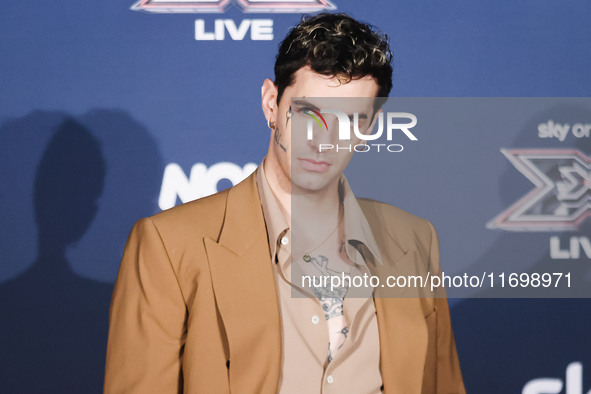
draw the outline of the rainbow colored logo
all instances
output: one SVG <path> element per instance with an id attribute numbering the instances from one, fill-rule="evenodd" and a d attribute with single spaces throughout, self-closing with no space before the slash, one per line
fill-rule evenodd
<path id="1" fill-rule="evenodd" d="M 303 108 L 301 112 L 312 117 L 318 124 L 322 131 L 322 124 L 323 122 L 325 128 L 323 129 L 328 130 L 327 124 L 324 118 L 319 111 L 309 108 L 305 107 L 307 108 Z M 320 120 L 323 120 L 321 124 Z"/>

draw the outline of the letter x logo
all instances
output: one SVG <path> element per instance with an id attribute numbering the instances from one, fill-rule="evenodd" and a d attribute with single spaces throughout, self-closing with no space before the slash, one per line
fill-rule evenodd
<path id="1" fill-rule="evenodd" d="M 160 13 L 224 13 L 233 3 L 247 13 L 312 13 L 327 10 L 333 10 L 337 8 L 328 0 L 255 0 L 203 0 L 199 1 L 181 0 L 139 0 L 130 8 L 133 10 L 139 10 Z"/>
<path id="2" fill-rule="evenodd" d="M 576 230 L 581 222 L 587 217 L 591 217 L 591 158 L 574 149 L 501 149 L 501 151 L 514 166 L 536 186 L 535 188 L 487 224 L 487 228 L 498 228 L 506 230 L 523 231 L 553 231 Z"/>

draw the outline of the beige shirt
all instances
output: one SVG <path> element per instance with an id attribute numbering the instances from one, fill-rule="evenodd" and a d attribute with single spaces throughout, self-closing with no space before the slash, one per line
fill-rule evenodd
<path id="1" fill-rule="evenodd" d="M 261 163 L 257 172 L 257 184 L 268 234 L 271 257 L 273 262 L 281 313 L 282 333 L 282 371 L 278 390 L 279 394 L 323 393 L 356 394 L 375 394 L 381 392 L 382 380 L 380 372 L 380 353 L 378 328 L 371 288 L 349 288 L 343 300 L 343 312 L 348 324 L 348 333 L 345 342 L 329 363 L 328 357 L 329 339 L 328 324 L 320 301 L 297 281 L 292 282 L 291 258 L 292 232 L 281 211 L 278 202 L 269 186 Z M 352 276 L 369 274 L 365 259 L 371 259 L 381 265 L 381 257 L 368 224 L 344 176 L 341 176 L 340 190 L 344 212 L 345 251 L 348 257 L 354 264 L 348 273 Z"/>

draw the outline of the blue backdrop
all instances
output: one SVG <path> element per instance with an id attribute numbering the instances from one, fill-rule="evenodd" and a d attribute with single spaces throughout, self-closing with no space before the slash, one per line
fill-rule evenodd
<path id="1" fill-rule="evenodd" d="M 249 173 L 265 154 L 269 135 L 260 106 L 260 85 L 272 72 L 278 43 L 302 13 L 267 12 L 231 5 L 222 13 L 151 12 L 157 8 L 144 3 L 144 10 L 131 10 L 134 1 L 53 1 L 10 2 L 2 5 L 0 20 L 0 257 L 0 391 L 8 393 L 97 393 L 102 391 L 109 302 L 125 240 L 135 220 L 170 206 L 226 187 Z M 434 1 L 420 0 L 372 1 L 332 0 L 335 8 L 376 26 L 389 35 L 394 55 L 394 97 L 476 96 L 481 97 L 585 97 L 591 94 L 591 3 L 584 1 Z M 591 137 L 541 138 L 538 125 L 548 122 L 591 124 L 591 107 L 564 108 L 559 105 L 495 133 L 467 132 L 459 138 L 433 137 L 421 153 L 392 170 L 403 186 L 394 203 L 432 221 L 440 233 L 443 260 L 469 254 L 475 267 L 500 261 L 532 261 L 536 264 L 578 264 L 588 276 L 591 254 L 585 247 L 591 235 L 590 207 L 580 215 L 578 226 L 566 229 L 529 229 L 517 232 L 486 225 L 534 187 L 500 152 L 500 148 L 574 149 L 587 159 L 591 154 Z M 577 394 L 591 390 L 591 304 L 590 300 L 451 299 L 453 324 L 465 382 L 470 393 L 554 393 Z M 463 245 L 454 241 L 454 227 L 478 229 Z M 215 34 L 216 24 L 225 28 L 224 40 L 201 40 Z M 249 27 L 243 39 L 229 33 L 233 26 Z M 580 185 L 591 188 L 589 159 Z M 414 171 L 426 175 L 427 183 L 403 176 Z M 575 237 L 579 242 L 579 253 L 569 247 Z"/>

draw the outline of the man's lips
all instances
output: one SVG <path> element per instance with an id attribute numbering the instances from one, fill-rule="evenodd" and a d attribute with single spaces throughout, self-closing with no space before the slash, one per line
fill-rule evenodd
<path id="1" fill-rule="evenodd" d="M 303 169 L 304 169 L 311 172 L 316 172 L 321 173 L 326 172 L 330 168 L 331 164 L 325 161 L 317 161 L 312 159 L 302 158 L 298 158 Z"/>

